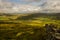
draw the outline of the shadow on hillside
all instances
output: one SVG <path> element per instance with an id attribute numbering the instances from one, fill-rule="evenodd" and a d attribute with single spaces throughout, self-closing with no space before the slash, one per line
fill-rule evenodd
<path id="1" fill-rule="evenodd" d="M 35 18 L 42 17 L 46 17 L 46 18 L 50 17 L 51 19 L 60 20 L 60 13 L 55 13 L 57 14 L 53 13 L 49 14 L 50 13 L 34 13 L 36 14 L 31 14 L 27 16 L 18 17 L 16 20 L 31 20 Z"/>

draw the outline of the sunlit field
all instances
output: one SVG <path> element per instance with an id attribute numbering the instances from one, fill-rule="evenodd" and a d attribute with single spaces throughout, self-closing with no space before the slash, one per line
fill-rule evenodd
<path id="1" fill-rule="evenodd" d="M 31 14 L 18 14 L 14 15 L 8 14 L 10 15 L 6 14 L 1 14 L 0 17 L 0 40 L 46 40 L 46 34 L 47 36 L 46 31 L 46 30 L 44 26 L 46 25 L 44 24 L 48 24 L 53 23 L 55 25 L 56 25 L 57 28 L 60 28 L 60 15 L 59 17 L 60 13 L 55 13 L 57 14 L 51 13 L 53 14 L 41 13 L 34 13 L 36 14 L 33 13 Z"/>

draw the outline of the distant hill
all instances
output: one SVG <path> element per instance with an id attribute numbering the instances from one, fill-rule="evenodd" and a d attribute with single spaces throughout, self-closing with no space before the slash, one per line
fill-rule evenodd
<path id="1" fill-rule="evenodd" d="M 7 13 L 8 14 L 4 13 L 0 13 L 0 17 L 1 19 L 5 19 L 6 21 L 6 19 L 11 20 L 31 20 L 35 18 L 44 17 L 48 17 L 52 19 L 59 20 L 60 20 L 60 13 L 30 13 L 26 14 L 28 13 L 24 14 L 20 14 L 16 13 L 11 14 Z"/>
<path id="2" fill-rule="evenodd" d="M 59 19 L 60 21 L 60 13 L 50 13 L 52 14 L 46 13 L 34 13 L 36 14 L 32 14 L 25 16 L 18 17 L 16 20 L 23 20 L 21 19 L 26 20 L 33 19 L 39 17 L 54 17 L 52 16 L 56 17 L 51 19 L 57 19 L 58 20 Z"/>

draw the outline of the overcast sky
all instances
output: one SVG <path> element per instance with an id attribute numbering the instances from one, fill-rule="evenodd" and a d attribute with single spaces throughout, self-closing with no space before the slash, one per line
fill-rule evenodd
<path id="1" fill-rule="evenodd" d="M 11 13 L 16 12 L 26 13 L 33 12 L 50 12 L 48 13 L 53 12 L 60 12 L 60 0 L 0 0 L 0 12 L 3 12 L 1 11 L 6 12 L 13 12 Z"/>

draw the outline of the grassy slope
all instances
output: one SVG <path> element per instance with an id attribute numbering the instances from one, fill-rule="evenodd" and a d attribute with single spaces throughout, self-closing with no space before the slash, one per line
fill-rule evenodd
<path id="1" fill-rule="evenodd" d="M 46 36 L 45 28 L 43 28 L 44 24 L 46 24 L 46 23 L 53 23 L 58 25 L 60 25 L 60 20 L 57 20 L 55 19 L 56 16 L 51 16 L 51 15 L 49 15 L 47 16 L 47 15 L 43 15 L 41 14 L 41 15 L 40 14 L 29 14 L 29 15 L 28 14 L 27 15 L 23 14 L 23 15 L 19 15 L 19 16 L 18 15 L 14 15 L 14 16 L 7 16 L 5 15 L 5 17 L 2 16 L 0 16 L 0 20 L 4 20 L 2 22 L 6 22 L 1 24 L 1 21 L 0 21 L 0 38 L 1 40 L 9 40 L 9 38 L 12 38 L 12 40 L 46 40 L 46 38 L 47 36 Z M 5 23 L 8 23 L 8 24 L 5 24 Z M 41 27 L 41 28 L 38 28 L 38 27 Z M 4 30 L 1 30 L 1 29 L 4 29 Z M 24 16 L 23 16 L 24 15 Z M 7 30 L 6 30 L 7 29 Z"/>
<path id="2" fill-rule="evenodd" d="M 36 14 L 19 14 L 11 16 L 5 16 L 7 15 L 3 16 L 0 16 L 0 20 L 8 20 L 14 22 L 14 23 L 17 22 L 18 24 L 18 22 L 22 24 L 22 25 L 26 25 L 35 26 L 42 26 L 47 23 L 50 24 L 48 23 L 53 23 L 59 25 L 60 27 L 60 20 L 57 20 L 55 19 L 57 15 L 56 14 L 52 15 L 54 14 L 50 15 L 52 14 L 48 15 L 50 14 L 42 14 L 38 13 Z M 13 20 L 14 21 L 12 21 L 12 20 Z"/>
<path id="3" fill-rule="evenodd" d="M 57 17 L 60 17 L 58 12 L 58 14 L 44 14 L 40 13 L 42 14 L 38 13 L 36 14 L 31 14 L 26 16 L 20 17 L 22 18 L 18 17 L 17 20 L 23 20 L 23 23 L 28 25 L 35 26 L 42 26 L 47 23 L 50 24 L 51 23 L 56 24 L 60 26 L 60 19 Z"/>

